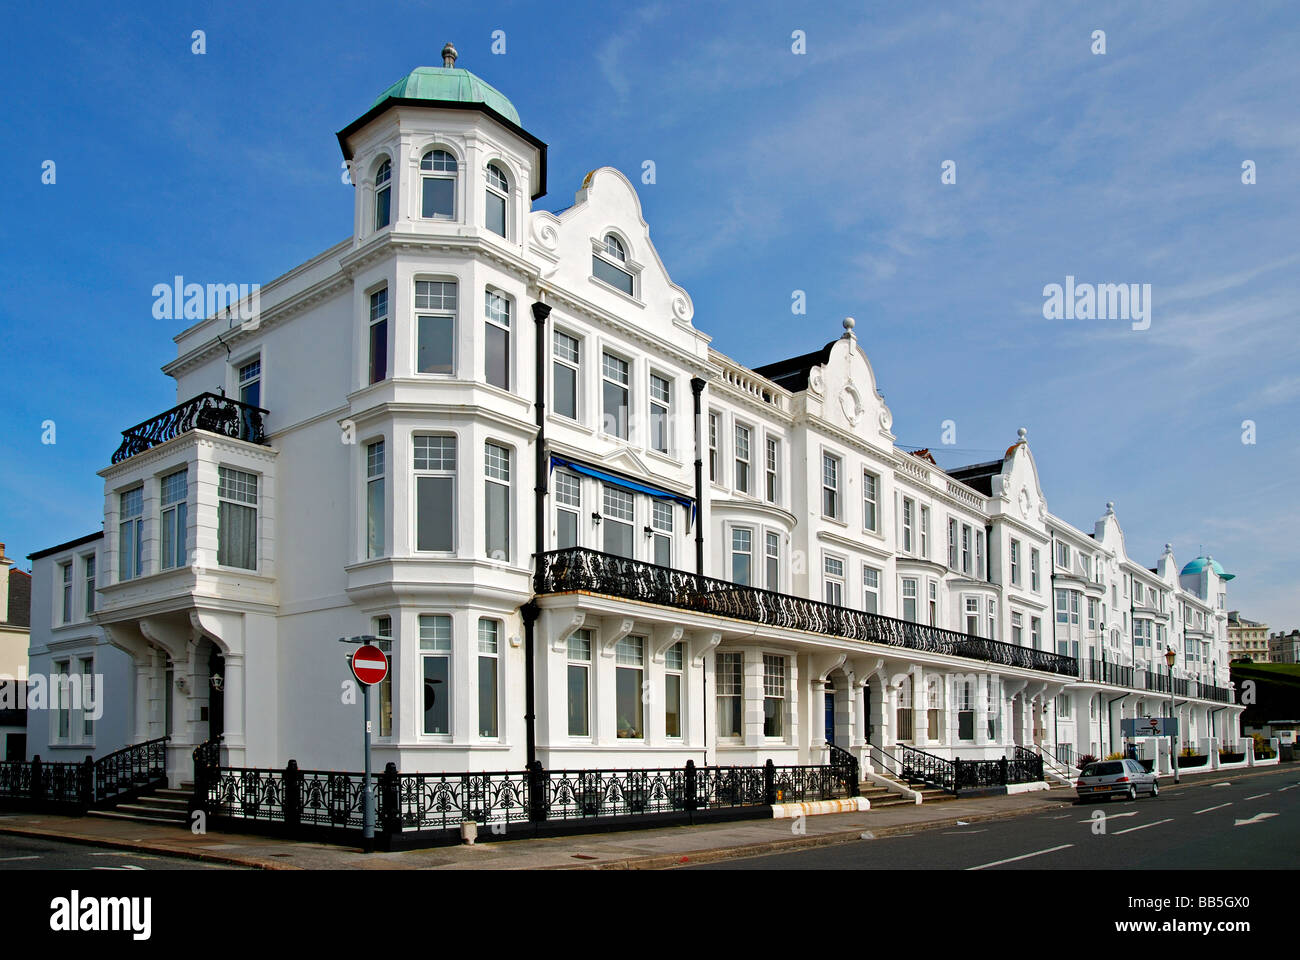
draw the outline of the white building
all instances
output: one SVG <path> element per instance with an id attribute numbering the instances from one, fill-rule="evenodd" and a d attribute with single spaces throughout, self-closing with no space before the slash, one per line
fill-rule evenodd
<path id="1" fill-rule="evenodd" d="M 376 761 L 408 770 L 517 770 L 534 757 L 549 768 L 824 762 L 829 739 L 867 762 L 904 744 L 945 757 L 992 758 L 1038 744 L 1050 754 L 1119 750 L 1119 718 L 1160 713 L 1164 645 L 1177 647 L 1178 710 L 1195 736 L 1235 739 L 1238 719 L 1228 687 L 1222 573 L 1202 562 L 1177 575 L 1169 548 L 1154 571 L 1129 560 L 1113 510 L 1086 533 L 1050 514 L 1024 430 L 1002 459 L 949 472 L 895 445 L 890 416 L 851 321 L 821 350 L 750 371 L 713 349 L 654 248 L 634 186 L 614 168 L 592 170 L 567 208 L 554 215 L 531 205 L 546 192 L 546 151 L 501 93 L 451 62 L 413 71 L 338 135 L 356 185 L 354 234 L 264 287 L 253 320 L 208 315 L 180 333 L 169 365 L 182 406 L 130 431 L 105 470 L 104 534 L 36 554 L 32 670 L 102 672 L 106 712 L 91 728 L 67 710 L 33 716 L 29 749 L 54 759 L 169 735 L 172 780 L 188 779 L 190 751 L 218 732 L 226 765 L 357 769 L 360 708 L 345 696 L 344 636 L 376 634 L 392 653 L 392 673 L 375 698 Z"/>

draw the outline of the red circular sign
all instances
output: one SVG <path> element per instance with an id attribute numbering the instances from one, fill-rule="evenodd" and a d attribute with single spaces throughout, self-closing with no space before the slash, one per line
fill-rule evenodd
<path id="1" fill-rule="evenodd" d="M 362 684 L 371 685 L 378 683 L 386 677 L 389 667 L 387 658 L 383 651 L 376 646 L 367 644 L 360 647 L 353 655 L 351 659 L 351 668 L 357 680 Z"/>

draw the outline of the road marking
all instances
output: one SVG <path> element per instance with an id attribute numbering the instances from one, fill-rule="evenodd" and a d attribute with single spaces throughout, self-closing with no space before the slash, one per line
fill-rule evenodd
<path id="1" fill-rule="evenodd" d="M 1138 811 L 1129 811 L 1131 812 L 1108 814 L 1104 814 L 1106 819 L 1129 817 L 1138 815 Z M 1093 818 L 1089 818 L 1082 821 L 1076 821 L 1081 824 L 1090 824 L 1096 822 Z"/>
<path id="2" fill-rule="evenodd" d="M 984 869 L 1000 865 L 1027 859 L 1065 849 L 1074 846 L 1073 844 L 1064 844 L 1058 846 L 1018 856 L 976 866 L 966 869 L 971 871 Z"/>
<path id="3" fill-rule="evenodd" d="M 0 858 L 0 862 L 24 861 L 40 859 L 39 855 L 31 855 L 29 856 L 21 856 Z"/>
<path id="4" fill-rule="evenodd" d="M 1270 818 L 1277 816 L 1277 813 L 1265 812 L 1256 815 L 1248 819 L 1239 819 L 1235 820 L 1234 826 L 1238 826 L 1258 823 Z"/>
<path id="5" fill-rule="evenodd" d="M 115 867 L 98 866 L 91 868 L 94 870 L 104 870 L 108 871 L 125 870 L 133 870 L 140 871 L 144 869 L 144 867 L 128 864 L 123 866 Z"/>
<path id="6" fill-rule="evenodd" d="M 1278 792 L 1283 792 L 1287 790 L 1291 789 L 1297 786 L 1300 786 L 1300 784 L 1291 784 L 1285 787 L 1279 788 Z"/>
<path id="7" fill-rule="evenodd" d="M 1212 784 L 1213 787 L 1218 787 L 1229 786 L 1232 784 L 1229 782 L 1221 782 L 1219 783 Z"/>
<path id="8" fill-rule="evenodd" d="M 1173 818 L 1166 818 L 1166 819 L 1125 829 L 1126 830 L 1116 831 L 1113 835 L 1115 836 L 1139 830 L 1169 822 L 1172 822 Z"/>
<path id="9" fill-rule="evenodd" d="M 1249 800 L 1258 799 L 1268 795 L 1268 792 L 1264 793 L 1245 798 L 1245 800 Z"/>
<path id="10" fill-rule="evenodd" d="M 1230 801 L 1225 803 L 1196 811 L 1194 815 L 1198 815 L 1204 813 L 1209 812 L 1232 805 Z"/>
<path id="11" fill-rule="evenodd" d="M 969 830 L 945 832 L 942 834 L 951 836 L 958 835 L 971 835 L 986 832 L 988 832 L 987 829 L 979 829 L 977 830 L 969 831 Z"/>

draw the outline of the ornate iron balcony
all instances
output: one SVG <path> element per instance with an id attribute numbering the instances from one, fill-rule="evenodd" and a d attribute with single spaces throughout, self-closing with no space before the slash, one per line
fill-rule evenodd
<path id="1" fill-rule="evenodd" d="M 1074 658 L 920 624 L 728 582 L 582 548 L 571 548 L 542 554 L 538 561 L 534 590 L 539 594 L 587 591 L 774 626 L 899 647 L 1072 676 L 1078 676 L 1078 664 Z"/>
<path id="2" fill-rule="evenodd" d="M 116 464 L 189 431 L 199 429 L 250 442 L 266 445 L 262 418 L 270 411 L 211 393 L 203 393 L 149 420 L 123 431 L 123 441 L 112 457 L 112 463 Z"/>

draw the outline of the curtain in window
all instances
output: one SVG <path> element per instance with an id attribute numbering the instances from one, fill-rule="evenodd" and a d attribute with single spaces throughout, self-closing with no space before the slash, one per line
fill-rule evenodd
<path id="1" fill-rule="evenodd" d="M 257 514 L 256 508 L 220 500 L 218 512 L 218 565 L 254 570 L 257 566 L 256 536 Z"/>

